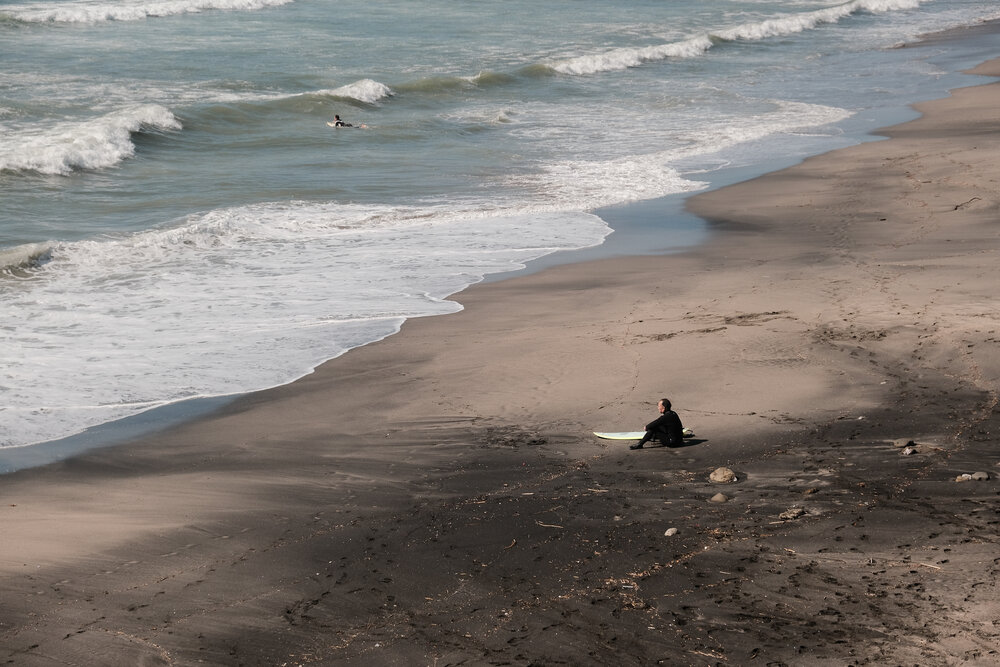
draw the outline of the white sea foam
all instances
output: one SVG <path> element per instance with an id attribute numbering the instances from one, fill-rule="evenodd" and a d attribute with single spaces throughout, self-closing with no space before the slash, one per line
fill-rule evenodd
<path id="1" fill-rule="evenodd" d="M 606 160 L 573 160 L 546 166 L 540 174 L 512 177 L 508 180 L 517 185 L 536 191 L 540 197 L 553 202 L 574 203 L 582 208 L 591 209 L 624 202 L 650 199 L 676 193 L 696 191 L 705 187 L 705 183 L 682 176 L 673 165 L 696 156 L 705 156 L 721 152 L 740 144 L 784 133 L 797 133 L 838 122 L 850 116 L 850 112 L 835 107 L 786 101 L 773 101 L 774 110 L 735 122 L 687 132 L 683 137 L 684 147 Z"/>
<path id="2" fill-rule="evenodd" d="M 849 118 L 853 114 L 843 108 L 784 100 L 756 100 L 731 96 L 736 109 L 759 108 L 757 113 L 741 112 L 738 118 L 718 115 L 701 123 L 661 122 L 651 131 L 648 110 L 620 109 L 613 122 L 599 114 L 576 118 L 573 126 L 560 125 L 559 105 L 525 105 L 514 118 L 515 128 L 512 132 L 535 145 L 543 145 L 568 157 L 538 164 L 535 172 L 523 172 L 507 176 L 505 183 L 532 193 L 539 200 L 566 207 L 575 206 L 585 210 L 702 189 L 706 184 L 681 173 L 677 164 L 693 164 L 693 160 L 720 153 L 742 144 L 774 136 L 811 132 Z M 464 120 L 484 120 L 487 110 L 474 108 Z M 519 125 L 526 116 L 533 121 L 524 127 Z M 621 131 L 632 127 L 643 128 L 639 131 Z M 660 150 L 650 150 L 649 146 L 665 146 Z"/>
<path id="3" fill-rule="evenodd" d="M 915 8 L 928 0 L 853 0 L 843 4 L 823 9 L 784 15 L 770 19 L 743 24 L 732 28 L 715 30 L 680 41 L 643 47 L 632 47 L 616 49 L 599 54 L 584 55 L 555 62 L 550 65 L 557 72 L 572 75 L 585 75 L 620 70 L 673 58 L 691 58 L 700 56 L 708 51 L 719 41 L 756 41 L 803 32 L 825 23 L 833 23 L 859 12 L 881 13 Z"/>
<path id="4" fill-rule="evenodd" d="M 663 152 L 608 160 L 574 160 L 546 166 L 541 174 L 528 177 L 512 177 L 510 181 L 522 186 L 533 187 L 542 196 L 561 201 L 575 201 L 579 206 L 589 209 L 621 203 L 655 198 L 671 194 L 694 191 L 704 188 L 707 184 L 685 178 L 669 165 L 670 153 Z"/>
<path id="5" fill-rule="evenodd" d="M 712 47 L 713 43 L 708 36 L 699 36 L 679 42 L 639 48 L 620 48 L 601 54 L 576 57 L 552 64 L 554 70 L 563 74 L 578 75 L 594 74 L 599 72 L 620 70 L 638 66 L 648 62 L 660 61 L 669 58 L 688 58 L 700 56 Z"/>
<path id="6" fill-rule="evenodd" d="M 353 99 L 370 104 L 375 104 L 380 100 L 393 95 L 393 91 L 389 87 L 382 83 L 369 79 L 363 79 L 334 89 L 318 91 L 318 94 L 336 97 Z"/>
<path id="7" fill-rule="evenodd" d="M 160 17 L 213 10 L 255 10 L 287 4 L 295 0 L 126 0 L 111 3 L 106 0 L 78 0 L 74 2 L 9 5 L 0 9 L 0 13 L 25 22 L 60 23 L 94 23 L 110 21 L 133 21 L 153 17 Z"/>
<path id="8" fill-rule="evenodd" d="M 757 41 L 774 37 L 790 35 L 812 29 L 822 24 L 835 23 L 844 18 L 860 12 L 878 13 L 911 9 L 918 7 L 923 0 L 855 0 L 838 6 L 746 24 L 725 30 L 714 31 L 712 35 L 727 40 L 738 40 Z"/>
<path id="9" fill-rule="evenodd" d="M 712 127 L 693 130 L 686 133 L 685 138 L 690 144 L 689 148 L 673 152 L 672 160 L 688 158 L 695 154 L 706 155 L 719 152 L 739 144 L 754 141 L 780 134 L 801 133 L 844 120 L 852 115 L 849 111 L 835 107 L 782 100 L 772 100 L 773 110 L 750 117 L 740 118 L 740 122 L 722 123 Z"/>
<path id="10" fill-rule="evenodd" d="M 91 120 L 56 122 L 43 128 L 31 127 L 21 130 L 8 130 L 8 138 L 0 147 L 0 171 L 33 171 L 45 174 L 67 174 L 76 169 L 97 169 L 110 167 L 134 155 L 135 147 L 131 135 L 147 127 L 165 130 L 180 130 L 181 124 L 168 109 L 158 105 L 149 104 L 126 108 Z"/>
<path id="11" fill-rule="evenodd" d="M 0 385 L 4 393 L 0 446 L 16 446 L 72 434 L 87 427 L 187 398 L 247 391 L 292 381 L 328 358 L 395 332 L 404 318 L 456 311 L 461 307 L 445 298 L 488 273 L 515 269 L 528 260 L 557 250 L 598 244 L 610 230 L 601 220 L 590 214 L 526 209 L 487 213 L 481 205 L 464 211 L 445 208 L 399 208 L 294 202 L 219 210 L 192 217 L 174 228 L 149 231 L 122 238 L 55 244 L 49 261 L 35 270 L 31 279 L 7 283 L 0 305 Z"/>

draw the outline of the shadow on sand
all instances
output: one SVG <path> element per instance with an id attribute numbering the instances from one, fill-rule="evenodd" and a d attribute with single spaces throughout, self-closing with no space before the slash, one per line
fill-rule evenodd
<path id="1" fill-rule="evenodd" d="M 669 449 L 673 450 L 695 446 L 708 442 L 708 438 L 685 438 L 681 444 L 670 446 L 657 442 L 651 441 L 644 445 L 641 449 Z"/>

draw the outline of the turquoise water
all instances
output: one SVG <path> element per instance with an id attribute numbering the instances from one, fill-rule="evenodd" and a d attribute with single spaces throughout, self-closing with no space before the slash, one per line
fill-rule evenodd
<path id="1" fill-rule="evenodd" d="M 406 318 L 455 311 L 448 296 L 487 275 L 514 270 L 538 256 L 601 244 L 611 231 L 596 209 L 700 190 L 724 173 L 803 156 L 858 141 L 891 111 L 961 84 L 954 67 L 973 64 L 983 45 L 972 40 L 916 49 L 892 48 L 923 33 L 1000 17 L 994 1 L 859 0 L 843 3 L 802 0 L 648 0 L 617 7 L 592 0 L 541 2 L 325 2 L 306 0 L 70 0 L 63 2 L 0 2 L 0 189 L 0 392 L 0 447 L 42 442 L 178 401 L 250 391 L 291 381 L 346 350 L 394 333 Z M 668 216 L 659 225 L 659 246 L 697 242 L 700 233 L 687 218 Z M 360 128 L 329 128 L 334 113 Z"/>

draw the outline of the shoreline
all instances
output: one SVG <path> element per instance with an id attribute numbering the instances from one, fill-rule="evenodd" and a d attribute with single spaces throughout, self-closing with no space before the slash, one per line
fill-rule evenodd
<path id="1" fill-rule="evenodd" d="M 791 167 L 811 157 L 861 143 L 883 140 L 881 129 L 915 117 L 914 103 L 904 107 L 881 109 L 877 119 L 861 134 L 852 134 L 849 142 L 839 148 L 827 148 L 819 153 L 778 157 L 762 163 L 720 169 L 703 175 L 709 183 L 708 189 L 605 207 L 592 212 L 614 229 L 601 245 L 558 252 L 531 260 L 522 269 L 487 275 L 481 280 L 449 296 L 449 300 L 460 301 L 465 291 L 486 284 L 519 278 L 565 264 L 617 258 L 677 255 L 703 243 L 714 233 L 707 222 L 687 209 L 686 203 L 689 199 Z M 162 406 L 133 416 L 87 428 L 82 432 L 46 442 L 0 449 L 0 475 L 56 462 L 97 449 L 122 445 L 197 420 L 232 401 L 274 387 L 234 394 L 190 399 Z M 905 45 L 909 48 L 924 48 L 968 36 L 992 36 L 1000 32 L 1000 19 L 924 36 L 919 41 Z M 956 71 L 948 73 L 947 78 L 962 78 L 969 71 Z M 666 231 L 658 222 L 669 217 L 672 222 Z"/>
<path id="2" fill-rule="evenodd" d="M 25 665 L 105 659 L 105 664 L 440 663 L 474 661 L 664 664 L 768 662 L 948 664 L 998 660 L 996 530 L 989 510 L 996 496 L 1000 317 L 991 303 L 997 275 L 995 118 L 1000 82 L 956 89 L 950 98 L 917 104 L 920 118 L 885 130 L 890 140 L 864 143 L 808 159 L 793 167 L 688 199 L 687 206 L 723 231 L 683 255 L 612 258 L 558 266 L 462 291 L 463 312 L 406 321 L 401 333 L 337 358 L 295 383 L 241 397 L 217 413 L 144 438 L 144 445 L 105 449 L 4 477 L 3 508 L 8 538 L 0 551 L 4 656 Z M 697 435 L 685 448 L 631 451 L 588 434 L 647 422 L 663 392 Z M 706 480 L 718 466 L 731 467 L 739 481 L 722 487 Z M 991 479 L 957 483 L 955 477 L 982 469 Z M 1000 76 L 1000 59 L 977 69 Z"/>

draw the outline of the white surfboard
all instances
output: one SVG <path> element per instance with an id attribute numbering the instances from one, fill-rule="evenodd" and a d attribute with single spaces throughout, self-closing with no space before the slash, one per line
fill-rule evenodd
<path id="1" fill-rule="evenodd" d="M 638 440 L 642 438 L 645 433 L 641 431 L 639 432 L 594 432 L 594 435 L 602 439 L 617 440 Z"/>
<path id="2" fill-rule="evenodd" d="M 594 432 L 594 435 L 602 439 L 617 440 L 639 440 L 643 437 L 644 433 L 643 431 L 638 431 L 636 432 Z M 684 428 L 682 432 L 684 437 L 694 437 L 694 432 L 690 429 Z"/>

